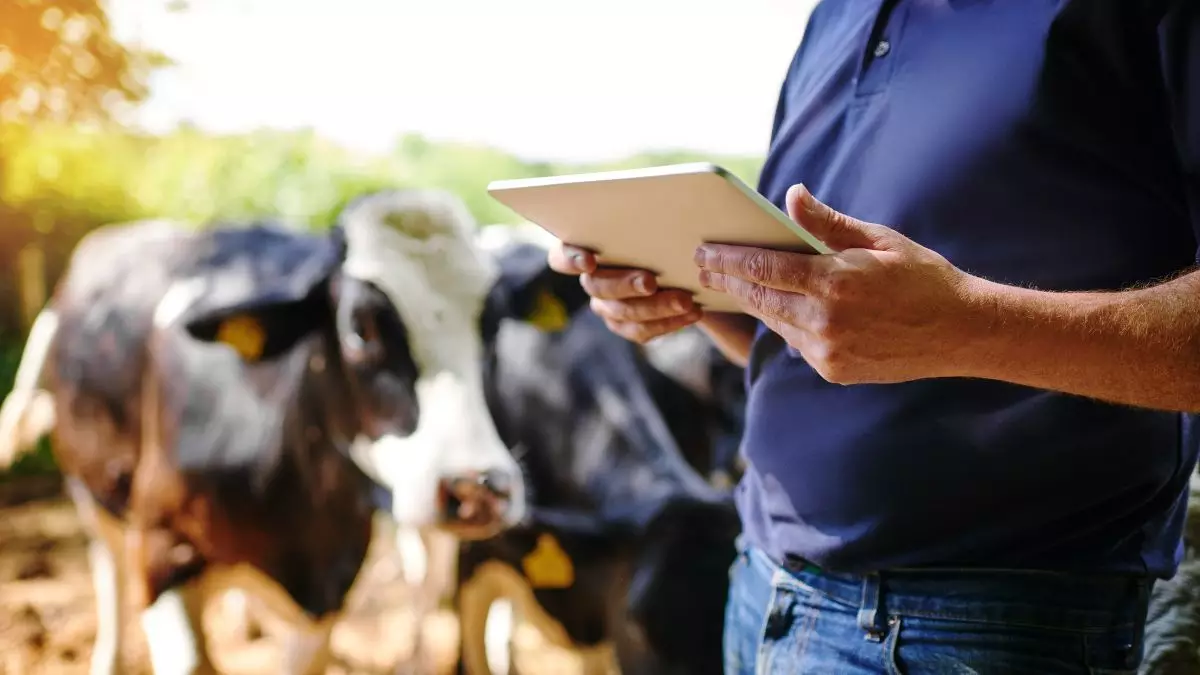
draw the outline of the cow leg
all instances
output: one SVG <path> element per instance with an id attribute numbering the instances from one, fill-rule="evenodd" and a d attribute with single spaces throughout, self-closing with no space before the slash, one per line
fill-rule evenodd
<path id="1" fill-rule="evenodd" d="M 97 629 L 92 653 L 90 675 L 111 675 L 121 671 L 120 664 L 126 630 L 125 595 L 125 575 L 121 562 L 123 535 L 120 525 L 111 517 L 101 511 L 87 490 L 77 479 L 67 478 L 66 489 L 89 536 L 88 555 L 93 581 L 97 619 Z"/>
<path id="2" fill-rule="evenodd" d="M 506 675 L 513 671 L 510 648 L 514 617 L 521 615 L 520 606 L 532 601 L 532 594 L 513 588 L 511 578 L 516 575 L 504 567 L 502 563 L 488 562 L 480 566 L 471 577 L 462 584 L 459 590 L 460 644 L 460 664 L 468 675 Z M 513 592 L 520 594 L 514 598 Z"/>
<path id="3" fill-rule="evenodd" d="M 247 594 L 243 589 L 236 588 L 226 591 L 221 600 L 222 614 L 225 618 L 225 623 L 230 626 L 229 631 L 245 642 L 250 642 L 260 639 L 265 635 L 265 631 L 258 619 L 256 603 Z"/>
<path id="4" fill-rule="evenodd" d="M 142 612 L 141 621 L 146 638 L 154 675 L 216 675 L 216 671 L 210 659 L 202 621 L 206 595 L 203 591 L 202 579 L 197 579 L 163 592 L 151 606 Z"/>
<path id="5" fill-rule="evenodd" d="M 324 675 L 329 667 L 332 660 L 331 638 L 333 629 L 338 617 L 330 617 L 315 625 L 303 626 L 290 626 L 283 645 L 283 665 L 280 671 L 281 675 Z"/>
<path id="6" fill-rule="evenodd" d="M 582 665 L 582 675 L 610 675 L 615 672 L 613 667 L 614 663 L 614 655 L 611 648 L 596 648 L 582 651 L 580 654 Z"/>
<path id="7" fill-rule="evenodd" d="M 436 533 L 421 531 L 405 526 L 398 526 L 396 534 L 396 544 L 401 561 L 403 575 L 406 583 L 412 591 L 411 602 L 412 621 L 411 636 L 412 649 L 409 659 L 397 666 L 396 675 L 430 675 L 436 672 L 436 662 L 424 637 L 424 622 L 436 609 L 444 588 L 448 582 L 443 542 Z"/>
<path id="8" fill-rule="evenodd" d="M 514 629 L 514 609 L 511 601 L 504 599 L 498 599 L 492 603 L 488 611 L 484 635 L 486 658 L 493 675 L 507 675 L 515 670 L 512 659 L 512 652 L 511 648 Z"/>
<path id="9" fill-rule="evenodd" d="M 123 606 L 124 590 L 123 575 L 111 543 L 104 539 L 93 539 L 88 545 L 88 556 L 93 578 L 97 617 L 97 627 L 91 662 L 91 675 L 111 675 L 120 672 L 120 662 L 126 629 L 126 614 Z"/>

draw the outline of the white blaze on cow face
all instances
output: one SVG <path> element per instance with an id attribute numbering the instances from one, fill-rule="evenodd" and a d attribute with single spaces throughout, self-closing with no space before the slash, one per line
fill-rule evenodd
<path id="1" fill-rule="evenodd" d="M 344 274 L 372 283 L 390 297 L 403 321 L 420 375 L 416 386 L 420 416 L 416 432 L 406 437 L 385 437 L 370 444 L 359 443 L 354 454 L 365 470 L 393 491 L 393 515 L 402 524 L 419 527 L 438 521 L 438 482 L 488 472 L 502 476 L 509 487 L 509 506 L 504 516 L 507 525 L 519 522 L 525 514 L 525 491 L 521 471 L 497 433 L 485 401 L 481 369 L 483 351 L 478 323 L 485 299 L 499 272 L 493 261 L 473 244 L 475 224 L 461 201 L 446 192 L 415 190 L 378 193 L 351 204 L 341 218 L 347 244 Z"/>

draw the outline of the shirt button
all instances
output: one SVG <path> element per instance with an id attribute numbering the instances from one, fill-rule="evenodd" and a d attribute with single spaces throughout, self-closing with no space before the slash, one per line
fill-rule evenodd
<path id="1" fill-rule="evenodd" d="M 876 45 L 873 51 L 874 56 L 878 58 L 882 58 L 890 52 L 890 43 L 886 40 L 881 40 Z"/>

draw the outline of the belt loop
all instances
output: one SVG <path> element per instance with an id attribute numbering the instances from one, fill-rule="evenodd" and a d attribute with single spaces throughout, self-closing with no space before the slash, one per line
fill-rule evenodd
<path id="1" fill-rule="evenodd" d="M 868 573 L 863 577 L 861 603 L 857 616 L 858 624 L 866 633 L 865 639 L 873 641 L 880 641 L 886 632 L 886 628 L 880 620 L 879 607 L 880 609 L 881 580 L 878 573 Z"/>

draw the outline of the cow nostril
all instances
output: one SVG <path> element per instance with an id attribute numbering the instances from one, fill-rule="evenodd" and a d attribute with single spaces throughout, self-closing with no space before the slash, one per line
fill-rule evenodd
<path id="1" fill-rule="evenodd" d="M 505 498 L 511 496 L 512 485 L 512 481 L 510 477 L 506 472 L 495 470 L 489 470 L 481 474 L 480 481 L 481 485 L 490 492 L 497 496 Z"/>

